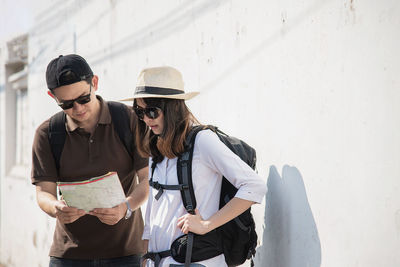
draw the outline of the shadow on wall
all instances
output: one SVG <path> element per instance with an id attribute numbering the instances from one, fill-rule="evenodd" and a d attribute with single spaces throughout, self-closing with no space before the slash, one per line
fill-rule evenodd
<path id="1" fill-rule="evenodd" d="M 141 28 L 137 29 L 133 28 L 135 31 L 125 38 L 113 44 L 107 48 L 102 48 L 87 56 L 93 66 L 108 59 L 124 55 L 128 52 L 135 51 L 142 48 L 149 47 L 155 43 L 157 43 L 173 34 L 181 31 L 198 18 L 217 8 L 221 5 L 231 2 L 227 0 L 206 0 L 202 1 L 185 1 L 177 7 Z M 80 32 L 78 36 L 82 36 Z"/>
<path id="2" fill-rule="evenodd" d="M 320 267 L 321 263 L 321 246 L 317 228 L 308 200 L 302 176 L 297 168 L 285 165 L 282 172 L 282 178 L 279 174 L 275 166 L 271 166 L 267 183 L 268 187 L 268 192 L 266 196 L 265 221 L 265 227 L 263 237 L 263 245 L 257 249 L 255 266 L 264 267 Z"/>

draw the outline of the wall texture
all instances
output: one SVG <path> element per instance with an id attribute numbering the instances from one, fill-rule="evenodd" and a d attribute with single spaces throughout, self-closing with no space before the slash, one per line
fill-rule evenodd
<path id="1" fill-rule="evenodd" d="M 228 133 L 244 139 L 258 151 L 258 171 L 267 183 L 269 189 L 264 202 L 253 209 L 257 223 L 260 244 L 255 262 L 257 266 L 280 267 L 350 267 L 400 266 L 400 193 L 400 106 L 399 76 L 400 64 L 400 2 L 393 0 L 374 1 L 370 0 L 243 1 L 233 0 L 170 1 L 120 0 L 77 1 L 41 0 L 31 11 L 35 16 L 35 21 L 29 31 L 29 71 L 28 78 L 29 128 L 31 139 L 36 127 L 58 109 L 47 95 L 44 74 L 47 63 L 59 54 L 78 53 L 86 58 L 100 78 L 98 94 L 115 101 L 132 94 L 138 74 L 143 67 L 170 65 L 182 70 L 187 91 L 198 90 L 202 94 L 187 103 L 201 122 L 215 124 Z M 20 168 L 17 174 L 5 172 L 3 162 L 1 168 L 0 261 L 12 266 L 47 266 L 47 254 L 52 238 L 54 222 L 40 211 L 35 202 L 34 189 L 29 180 L 29 168 Z M 7 103 L 0 83 L 1 162 L 8 154 L 4 151 L 5 137 L 3 128 Z M 4 48 L 0 55 L 4 62 Z"/>

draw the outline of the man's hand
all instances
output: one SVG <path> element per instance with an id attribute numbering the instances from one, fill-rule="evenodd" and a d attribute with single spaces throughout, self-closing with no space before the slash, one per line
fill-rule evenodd
<path id="1" fill-rule="evenodd" d="M 55 204 L 55 215 L 58 220 L 62 223 L 66 224 L 71 223 L 75 221 L 86 214 L 87 213 L 83 210 L 72 207 L 68 207 L 65 202 L 61 200 L 62 201 L 57 201 Z"/>
<path id="2" fill-rule="evenodd" d="M 125 215 L 127 210 L 127 206 L 124 202 L 112 208 L 97 208 L 88 213 L 88 214 L 98 217 L 99 220 L 104 223 L 110 225 L 114 225 L 120 221 Z"/>
<path id="3" fill-rule="evenodd" d="M 49 215 L 58 219 L 60 222 L 65 224 L 74 222 L 79 218 L 86 214 L 84 210 L 79 209 L 67 206 L 63 200 L 57 200 L 56 194 L 57 192 L 57 187 L 55 182 L 47 182 L 43 181 L 45 182 L 40 182 L 36 184 L 36 192 L 37 200 L 39 207 Z"/>

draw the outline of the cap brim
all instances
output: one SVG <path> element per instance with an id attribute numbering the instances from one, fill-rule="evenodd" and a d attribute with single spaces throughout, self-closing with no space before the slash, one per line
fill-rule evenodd
<path id="1" fill-rule="evenodd" d="M 188 100 L 198 95 L 200 93 L 198 92 L 190 92 L 182 94 L 166 95 L 148 94 L 137 94 L 130 98 L 119 100 L 120 101 L 133 101 L 134 99 L 141 98 L 162 98 L 175 99 L 179 99 Z"/>

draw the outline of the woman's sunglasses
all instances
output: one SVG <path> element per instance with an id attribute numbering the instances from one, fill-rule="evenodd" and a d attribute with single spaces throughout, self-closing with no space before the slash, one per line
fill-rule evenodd
<path id="1" fill-rule="evenodd" d="M 90 89 L 89 94 L 81 96 L 77 98 L 70 100 L 66 100 L 62 102 L 58 102 L 58 106 L 59 106 L 64 110 L 69 109 L 73 107 L 74 102 L 78 102 L 77 103 L 82 105 L 87 103 L 90 102 L 91 98 L 91 83 L 90 85 Z"/>
<path id="2" fill-rule="evenodd" d="M 144 119 L 144 115 L 151 119 L 156 119 L 160 114 L 161 109 L 157 107 L 149 107 L 143 108 L 138 106 L 134 106 L 134 110 L 139 119 L 142 120 Z"/>

